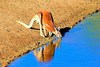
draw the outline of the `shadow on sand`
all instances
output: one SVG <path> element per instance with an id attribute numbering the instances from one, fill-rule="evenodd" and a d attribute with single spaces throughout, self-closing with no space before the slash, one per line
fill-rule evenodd
<path id="1" fill-rule="evenodd" d="M 69 27 L 64 28 L 60 29 L 60 31 L 62 35 L 62 38 L 64 36 L 67 31 L 68 33 L 71 28 Z"/>
<path id="2" fill-rule="evenodd" d="M 64 27 L 66 28 L 61 28 L 60 30 L 62 37 L 64 36 L 67 31 L 68 33 L 71 28 L 69 27 Z M 33 27 L 30 29 L 39 30 L 41 29 L 38 28 L 33 28 Z M 42 28 L 42 30 L 43 30 L 43 29 Z"/>

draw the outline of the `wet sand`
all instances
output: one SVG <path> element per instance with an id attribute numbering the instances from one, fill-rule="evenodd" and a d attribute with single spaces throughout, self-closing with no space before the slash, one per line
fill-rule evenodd
<path id="1" fill-rule="evenodd" d="M 51 12 L 53 16 L 56 26 L 59 27 L 57 26 L 61 27 L 61 32 L 63 32 L 62 34 L 64 35 L 64 33 L 68 28 L 72 28 L 77 23 L 81 20 L 83 20 L 86 16 L 95 12 L 98 12 L 100 9 L 100 0 L 63 0 L 65 1 L 57 0 L 50 1 L 44 0 L 43 1 L 37 0 L 12 0 L 0 0 L 0 62 L 2 63 L 2 67 L 4 67 L 8 65 L 8 63 L 17 58 L 21 56 L 26 53 L 30 50 L 34 50 L 33 49 L 38 47 L 38 44 L 40 44 L 40 46 L 44 44 L 48 41 L 50 41 L 55 38 L 52 37 L 44 38 L 39 35 L 39 25 L 35 23 L 33 26 L 33 27 L 37 29 L 27 29 L 21 25 L 17 23 L 16 24 L 16 20 L 19 20 L 25 22 L 26 24 L 30 24 L 27 22 L 30 22 L 31 18 L 40 10 L 47 10 Z"/>

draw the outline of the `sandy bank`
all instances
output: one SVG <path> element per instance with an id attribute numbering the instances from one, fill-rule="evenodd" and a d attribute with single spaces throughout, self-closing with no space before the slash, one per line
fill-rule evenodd
<path id="1" fill-rule="evenodd" d="M 52 13 L 55 23 L 57 27 L 59 26 L 64 30 L 61 30 L 62 32 L 66 30 L 67 28 L 71 28 L 73 26 L 79 21 L 81 20 L 89 14 L 90 14 L 96 11 L 96 10 L 100 10 L 100 0 L 55 0 L 51 1 L 43 0 L 39 1 L 41 0 L 0 0 L 0 62 L 1 62 L 3 67 L 7 65 L 8 63 L 9 62 L 21 55 L 22 55 L 29 50 L 31 50 L 37 47 L 37 44 L 40 43 L 41 45 L 46 43 L 46 42 L 51 40 L 54 38 L 44 38 L 39 35 L 39 30 L 29 29 L 27 29 L 14 21 L 19 20 L 25 22 L 27 24 L 36 13 L 40 10 L 48 10 Z M 32 27 L 39 28 L 38 25 L 38 24 L 34 24 L 34 26 Z"/>

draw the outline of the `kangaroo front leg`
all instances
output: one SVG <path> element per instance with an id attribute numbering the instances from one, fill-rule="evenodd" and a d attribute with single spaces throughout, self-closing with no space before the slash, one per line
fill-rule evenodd
<path id="1" fill-rule="evenodd" d="M 49 32 L 49 36 L 51 37 L 52 36 L 52 32 Z"/>

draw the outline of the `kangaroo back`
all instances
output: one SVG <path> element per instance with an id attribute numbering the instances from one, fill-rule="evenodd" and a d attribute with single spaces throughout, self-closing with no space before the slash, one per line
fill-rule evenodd
<path id="1" fill-rule="evenodd" d="M 53 18 L 50 12 L 46 11 L 41 11 L 42 17 L 42 23 L 44 27 L 45 27 L 47 31 L 52 31 L 50 32 L 55 31 L 55 26 L 53 20 Z"/>

